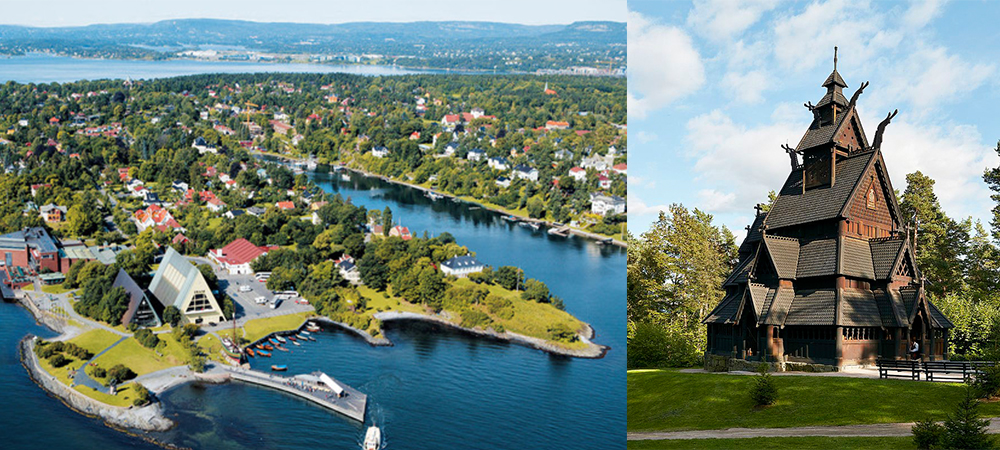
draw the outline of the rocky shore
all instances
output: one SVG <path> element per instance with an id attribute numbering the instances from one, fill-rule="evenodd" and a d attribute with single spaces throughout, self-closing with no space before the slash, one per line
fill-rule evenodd
<path id="1" fill-rule="evenodd" d="M 527 336 L 512 332 L 497 333 L 491 329 L 485 330 L 463 327 L 455 324 L 443 318 L 409 312 L 388 311 L 376 313 L 372 316 L 381 321 L 406 320 L 416 320 L 434 323 L 456 329 L 479 336 L 492 338 L 533 348 L 557 355 L 593 359 L 598 359 L 604 357 L 610 347 L 604 346 L 590 342 L 594 335 L 593 328 L 588 325 L 584 334 L 578 334 L 579 339 L 586 344 L 586 348 L 580 349 L 567 349 L 539 338 Z"/>
<path id="2" fill-rule="evenodd" d="M 164 417 L 162 404 L 155 402 L 143 407 L 120 407 L 112 406 L 96 401 L 65 385 L 42 369 L 33 350 L 36 338 L 32 335 L 28 335 L 19 342 L 21 360 L 33 381 L 49 393 L 58 398 L 72 409 L 89 417 L 98 417 L 105 421 L 110 426 L 121 429 L 133 429 L 145 431 L 165 431 L 174 426 L 174 422 Z"/>

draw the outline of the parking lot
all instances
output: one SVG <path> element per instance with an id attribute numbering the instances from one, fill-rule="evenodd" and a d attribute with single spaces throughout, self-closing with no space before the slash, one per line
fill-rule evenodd
<path id="1" fill-rule="evenodd" d="M 269 317 L 315 310 L 311 305 L 297 303 L 292 299 L 285 300 L 275 309 L 270 308 L 276 294 L 266 288 L 265 283 L 256 280 L 254 275 L 231 275 L 225 270 L 220 270 L 218 266 L 205 259 L 198 259 L 199 263 L 208 262 L 215 270 L 219 280 L 218 286 L 236 302 L 237 319 L 241 321 L 264 317 Z M 254 300 L 261 296 L 268 302 L 260 305 Z M 250 287 L 249 292 L 241 292 L 240 287 Z"/>

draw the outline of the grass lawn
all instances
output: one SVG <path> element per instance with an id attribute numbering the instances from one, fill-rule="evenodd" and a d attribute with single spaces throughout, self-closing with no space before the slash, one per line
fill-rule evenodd
<path id="1" fill-rule="evenodd" d="M 274 332 L 291 330 L 296 329 L 309 317 L 315 314 L 311 312 L 302 312 L 274 317 L 255 319 L 248 322 L 244 325 L 245 338 L 252 342 L 264 337 Z"/>
<path id="2" fill-rule="evenodd" d="M 63 356 L 70 360 L 70 363 L 60 368 L 56 368 L 51 365 L 47 359 L 38 358 L 39 364 L 47 373 L 54 376 L 62 383 L 68 386 L 73 382 L 69 377 L 69 370 L 77 370 L 85 362 L 74 358 L 70 354 L 63 352 Z"/>
<path id="3" fill-rule="evenodd" d="M 367 308 L 366 313 L 373 313 L 381 311 L 398 311 L 420 313 L 425 313 L 425 309 L 421 306 L 412 304 L 392 295 L 391 292 L 386 296 L 366 286 L 362 285 L 357 287 L 357 291 L 364 297 L 367 298 Z"/>
<path id="4" fill-rule="evenodd" d="M 99 353 L 120 339 L 122 337 L 103 329 L 95 329 L 82 334 L 70 340 L 72 342 L 82 347 L 95 355 Z"/>
<path id="5" fill-rule="evenodd" d="M 171 367 L 186 364 L 187 358 L 183 354 L 183 349 L 174 341 L 172 336 L 160 336 L 166 342 L 159 344 L 167 350 L 159 350 L 163 356 L 157 355 L 153 350 L 143 347 L 136 339 L 130 338 L 122 342 L 94 361 L 94 363 L 105 369 L 109 369 L 118 364 L 123 364 L 140 376 Z"/>
<path id="6" fill-rule="evenodd" d="M 911 437 L 795 437 L 781 438 L 768 437 L 764 438 L 730 439 L 700 439 L 678 440 L 640 441 L 628 441 L 627 449 L 642 450 L 675 450 L 760 449 L 791 449 L 812 450 L 867 449 L 890 450 L 917 449 Z"/>
<path id="7" fill-rule="evenodd" d="M 98 391 L 86 386 L 78 385 L 73 388 L 89 397 L 101 402 L 112 406 L 125 407 L 132 406 L 133 397 L 132 382 L 127 384 L 118 386 L 117 395 L 113 396 L 106 391 Z"/>
<path id="8" fill-rule="evenodd" d="M 64 288 L 62 283 L 54 285 L 47 285 L 43 284 L 41 288 L 44 293 L 56 295 L 66 293 L 75 289 L 68 289 Z"/>
<path id="9" fill-rule="evenodd" d="M 774 406 L 754 412 L 747 393 L 752 376 L 702 373 L 681 373 L 674 370 L 645 370 L 627 372 L 627 415 L 628 431 L 671 431 L 741 427 L 752 428 L 911 422 L 928 418 L 943 420 L 952 412 L 964 393 L 964 385 L 956 383 L 938 383 L 821 376 L 774 376 L 778 391 L 778 401 Z M 979 411 L 985 416 L 1000 416 L 1000 402 L 983 403 Z"/>
<path id="10" fill-rule="evenodd" d="M 222 345 L 218 338 L 213 335 L 208 334 L 201 337 L 197 342 L 197 344 L 207 356 L 210 359 L 218 361 L 222 360 L 219 355 Z"/>

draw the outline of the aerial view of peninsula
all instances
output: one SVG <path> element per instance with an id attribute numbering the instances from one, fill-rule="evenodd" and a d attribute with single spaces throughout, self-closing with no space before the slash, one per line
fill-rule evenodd
<path id="1" fill-rule="evenodd" d="M 624 449 L 626 344 L 627 148 L 625 1 L 515 1 L 497 5 L 426 1 L 320 2 L 72 2 L 59 0 L 40 8 L 16 8 L 0 18 L 0 386 L 2 448 L 132 449 L 137 448 L 244 449 Z"/>

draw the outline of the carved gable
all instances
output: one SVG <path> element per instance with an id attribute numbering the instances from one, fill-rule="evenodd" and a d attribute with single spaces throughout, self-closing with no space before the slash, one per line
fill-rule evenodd
<path id="1" fill-rule="evenodd" d="M 851 205 L 848 211 L 848 218 L 854 225 L 849 227 L 851 234 L 866 237 L 886 237 L 893 229 L 893 218 L 890 212 L 890 199 L 887 194 L 888 190 L 877 166 L 873 165 L 865 175 L 860 179 L 859 187 L 851 201 Z"/>
<path id="2" fill-rule="evenodd" d="M 838 147 L 849 149 L 852 153 L 861 150 L 866 146 L 866 141 L 858 121 L 856 113 L 852 112 L 848 122 L 843 125 L 835 137 L 835 141 Z"/>

